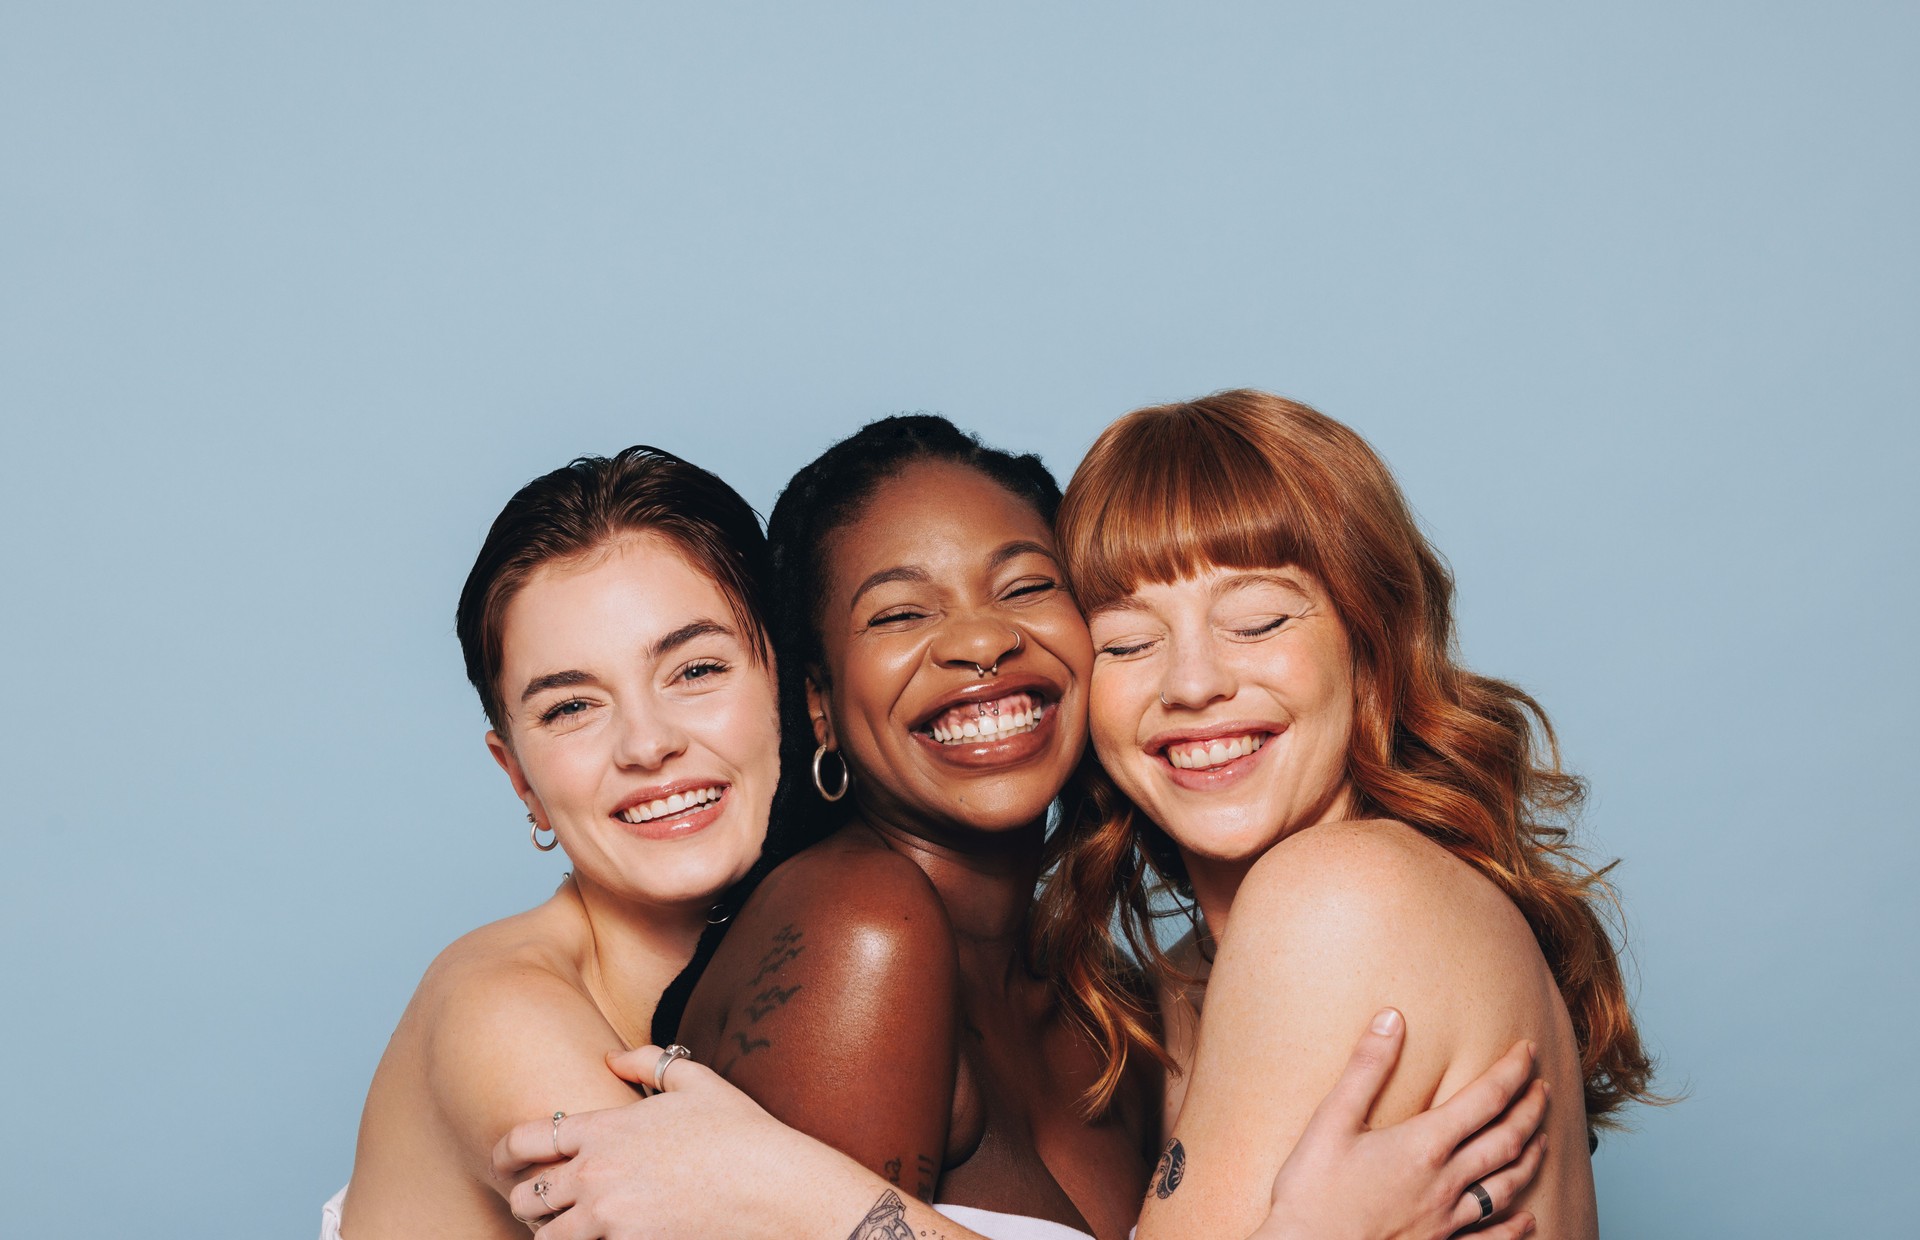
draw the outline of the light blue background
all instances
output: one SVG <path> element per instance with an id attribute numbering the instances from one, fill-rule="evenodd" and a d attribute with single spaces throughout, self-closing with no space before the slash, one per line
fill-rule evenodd
<path id="1" fill-rule="evenodd" d="M 1067 472 L 1104 423 L 1132 406 L 1248 383 L 1303 398 L 1356 425 L 1387 455 L 1459 575 L 1468 657 L 1537 691 L 1596 790 L 1587 842 L 1620 865 L 1645 1031 L 1688 1101 L 1605 1143 L 1596 1165 L 1609 1236 L 1911 1235 L 1917 932 L 1912 764 L 1920 319 L 1916 234 L 1919 14 L 1913 5 L 1172 5 L 13 3 L 0 12 L 0 625 L 10 673 L 0 729 L 6 860 L 0 878 L 8 1235 L 306 1237 L 348 1168 L 364 1085 L 421 968 L 457 933 L 542 899 L 563 863 L 538 856 L 491 761 L 450 630 L 456 590 L 491 515 L 518 484 L 576 454 L 650 440 L 718 468 L 765 510 L 790 468 L 872 415 L 933 408 Z"/>

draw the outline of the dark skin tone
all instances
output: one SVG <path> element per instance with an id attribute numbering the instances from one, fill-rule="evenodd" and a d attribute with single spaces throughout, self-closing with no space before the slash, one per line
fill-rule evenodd
<path id="1" fill-rule="evenodd" d="M 880 487 L 858 517 L 831 538 L 820 636 L 826 666 L 810 670 L 816 738 L 840 753 L 852 772 L 850 824 L 773 873 L 743 909 L 691 998 L 681 1032 L 688 1045 L 782 1121 L 845 1151 L 913 1196 L 1043 1218 L 1109 1237 L 1126 1237 L 1153 1164 L 1159 1074 L 1133 1069 L 1107 1115 L 1089 1124 L 1077 1103 L 1102 1069 L 1102 1055 L 1063 1018 L 1055 987 L 1026 968 L 1028 920 L 1047 810 L 1083 753 L 1091 643 L 1056 561 L 1048 523 L 1026 502 L 967 466 L 916 463 Z"/>

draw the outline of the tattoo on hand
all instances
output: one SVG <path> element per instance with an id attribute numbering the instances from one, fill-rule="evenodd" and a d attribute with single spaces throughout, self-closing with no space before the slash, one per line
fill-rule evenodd
<path id="1" fill-rule="evenodd" d="M 904 1202 L 898 1194 L 890 1190 L 884 1193 L 863 1219 L 849 1235 L 847 1240 L 916 1240 L 913 1230 L 906 1220 Z"/>
<path id="2" fill-rule="evenodd" d="M 1153 1192 L 1156 1197 L 1163 1200 L 1171 1196 L 1183 1180 L 1186 1161 L 1184 1146 L 1176 1139 L 1169 1139 L 1156 1167 L 1153 1178 Z"/>

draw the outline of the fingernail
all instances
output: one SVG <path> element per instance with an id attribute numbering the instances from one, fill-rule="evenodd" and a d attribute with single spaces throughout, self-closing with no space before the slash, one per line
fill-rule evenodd
<path id="1" fill-rule="evenodd" d="M 1374 1017 L 1370 1028 L 1373 1033 L 1381 1035 L 1390 1035 L 1399 1029 L 1402 1017 L 1397 1010 L 1389 1007 L 1381 1010 Z"/>

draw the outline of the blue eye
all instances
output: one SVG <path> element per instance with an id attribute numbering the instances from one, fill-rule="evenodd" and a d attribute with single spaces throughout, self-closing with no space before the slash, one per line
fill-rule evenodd
<path id="1" fill-rule="evenodd" d="M 569 699 L 551 706 L 540 715 L 541 723 L 551 723 L 560 719 L 577 715 L 585 711 L 590 704 L 581 699 Z"/>

